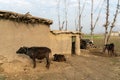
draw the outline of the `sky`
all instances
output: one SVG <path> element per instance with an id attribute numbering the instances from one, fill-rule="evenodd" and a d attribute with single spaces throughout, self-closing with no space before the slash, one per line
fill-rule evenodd
<path id="1" fill-rule="evenodd" d="M 57 30 L 59 29 L 58 18 L 58 10 L 57 5 L 58 7 L 58 2 L 59 0 L 0 0 L 0 10 L 4 10 L 11 11 L 24 14 L 28 12 L 30 12 L 31 15 L 38 17 L 40 17 L 48 19 L 53 20 L 53 23 L 50 28 L 52 29 L 50 30 Z M 94 21 L 92 22 L 95 23 L 96 19 L 101 8 L 102 8 L 102 10 L 99 17 L 100 17 L 94 30 L 94 33 L 102 33 L 104 32 L 104 28 L 103 25 L 105 24 L 106 8 L 106 2 L 103 1 L 105 0 L 94 0 L 93 17 Z M 73 31 L 74 31 L 76 26 L 75 21 L 76 20 L 77 22 L 78 14 L 78 0 L 66 0 L 67 7 L 67 14 L 68 26 L 68 30 Z M 90 21 L 91 7 L 91 0 L 80 0 L 81 9 L 83 9 L 82 15 L 81 18 L 81 24 L 83 27 L 82 32 L 85 33 L 90 33 L 91 19 Z M 109 22 L 112 23 L 113 19 L 116 9 L 117 1 L 119 0 L 110 0 L 110 9 L 109 18 Z M 59 10 L 61 25 L 64 20 L 65 22 L 65 0 L 60 0 L 59 4 L 61 6 L 59 6 L 60 8 Z M 117 20 L 114 28 L 112 29 L 115 31 L 120 31 L 120 14 L 118 14 Z M 84 10 L 83 7 L 84 3 L 85 5 Z"/>

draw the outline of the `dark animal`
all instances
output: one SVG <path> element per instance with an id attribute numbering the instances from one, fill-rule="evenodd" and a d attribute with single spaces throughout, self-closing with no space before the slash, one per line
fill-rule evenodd
<path id="1" fill-rule="evenodd" d="M 47 61 L 46 68 L 50 69 L 49 68 L 50 64 L 49 53 L 51 53 L 51 49 L 50 49 L 46 47 L 29 47 L 31 48 L 27 47 L 20 47 L 18 51 L 15 52 L 19 54 L 24 54 L 29 56 L 33 61 L 33 68 L 37 67 L 36 66 L 36 59 L 40 59 L 40 60 L 44 58 L 46 58 L 46 63 Z"/>
<path id="2" fill-rule="evenodd" d="M 107 50 L 108 51 L 108 55 L 112 56 L 115 55 L 114 50 L 114 44 L 112 43 L 108 44 L 107 43 L 104 47 L 103 53 L 104 52 Z"/>
<path id="3" fill-rule="evenodd" d="M 61 61 L 66 61 L 66 59 L 64 55 L 60 54 L 55 54 L 53 55 L 54 57 L 54 61 L 63 62 Z"/>
<path id="4" fill-rule="evenodd" d="M 87 49 L 87 42 L 85 40 L 81 39 L 80 42 L 80 49 Z"/>
<path id="5" fill-rule="evenodd" d="M 80 49 L 87 49 L 92 48 L 96 48 L 96 47 L 93 42 L 94 41 L 92 41 L 89 39 L 81 39 L 80 42 Z"/>

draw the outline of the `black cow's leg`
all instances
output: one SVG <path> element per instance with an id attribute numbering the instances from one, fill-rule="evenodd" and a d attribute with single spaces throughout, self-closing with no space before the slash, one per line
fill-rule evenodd
<path id="1" fill-rule="evenodd" d="M 104 54 L 107 48 L 106 47 L 106 46 L 104 46 L 103 51 Z"/>
<path id="2" fill-rule="evenodd" d="M 46 58 L 46 63 L 47 61 L 46 67 L 48 70 L 50 65 L 49 54 Z"/>
<path id="3" fill-rule="evenodd" d="M 112 56 L 112 51 L 111 52 L 110 50 L 109 55 Z"/>
<path id="4" fill-rule="evenodd" d="M 108 57 L 110 55 L 110 51 L 108 49 Z"/>
<path id="5" fill-rule="evenodd" d="M 112 52 L 113 51 L 109 50 L 109 54 L 107 55 L 112 56 Z"/>
<path id="6" fill-rule="evenodd" d="M 111 52 L 112 56 L 116 56 L 113 54 L 115 54 L 113 49 Z"/>
<path id="7" fill-rule="evenodd" d="M 49 70 L 50 65 L 50 61 L 51 60 L 47 59 L 46 69 L 47 67 Z"/>
<path id="8" fill-rule="evenodd" d="M 33 59 L 33 68 L 37 67 L 36 66 L 36 61 L 34 57 Z"/>

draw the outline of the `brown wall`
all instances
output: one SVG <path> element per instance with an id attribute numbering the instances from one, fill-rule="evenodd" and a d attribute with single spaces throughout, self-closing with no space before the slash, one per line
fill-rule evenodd
<path id="1" fill-rule="evenodd" d="M 60 34 L 56 34 L 58 35 L 53 34 L 50 36 L 51 40 L 51 48 L 53 52 L 52 54 L 56 54 L 54 53 L 61 54 L 72 54 L 72 36 L 76 36 L 76 44 L 75 48 L 76 50 L 75 51 L 78 56 L 80 53 L 80 42 L 79 35 L 78 34 L 74 34 L 68 33 L 69 34 L 63 33 Z"/>
<path id="2" fill-rule="evenodd" d="M 8 55 L 9 56 L 8 54 L 12 54 L 12 53 L 16 55 L 16 53 L 15 53 L 18 48 L 22 46 L 48 46 L 49 48 L 50 44 L 50 40 L 49 35 L 50 30 L 48 26 L 46 25 L 41 25 L 43 24 L 39 25 L 27 25 L 20 23 L 19 24 L 14 22 L 5 20 L 4 22 L 4 20 L 0 20 L 0 52 L 1 50 L 0 54 Z"/>
<path id="3" fill-rule="evenodd" d="M 48 25 L 38 24 L 40 25 L 28 25 L 20 23 L 16 23 L 12 21 L 4 20 L 0 20 L 0 52 L 1 50 L 0 55 L 3 55 L 12 59 L 13 59 L 17 56 L 16 53 L 16 52 L 20 47 L 25 46 L 29 47 L 34 46 L 44 46 L 48 47 L 52 49 L 52 55 L 56 53 L 65 54 L 71 54 L 72 39 L 70 38 L 73 36 L 77 36 L 74 34 L 64 34 L 54 35 L 54 34 L 50 32 L 50 29 Z M 79 46 L 78 47 L 79 49 Z"/>
<path id="4" fill-rule="evenodd" d="M 71 54 L 71 35 L 69 34 L 61 34 L 59 35 L 55 35 L 51 36 L 51 47 L 53 51 L 53 54 L 57 53 L 62 54 Z"/>

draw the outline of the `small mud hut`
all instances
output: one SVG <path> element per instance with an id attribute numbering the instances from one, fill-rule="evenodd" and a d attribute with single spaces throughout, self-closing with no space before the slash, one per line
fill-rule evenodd
<path id="1" fill-rule="evenodd" d="M 50 26 L 53 22 L 52 20 L 41 18 L 35 17 L 29 14 L 29 12 L 25 14 L 21 14 L 13 12 L 7 11 L 0 11 L 0 52 L 1 50 L 0 55 L 4 55 L 4 56 L 13 58 L 16 54 L 16 50 L 20 47 L 25 46 L 29 47 L 34 46 L 44 46 L 48 47 L 52 49 L 52 55 L 56 53 L 65 54 L 72 54 L 70 53 L 76 54 L 80 54 L 80 38 L 79 40 L 80 33 L 76 32 L 60 31 L 50 31 Z"/>
<path id="2" fill-rule="evenodd" d="M 51 43 L 53 43 L 53 47 L 54 45 L 53 50 L 55 53 L 68 54 L 75 54 L 80 55 L 80 35 L 82 35 L 78 32 L 66 31 L 51 31 L 52 35 L 53 34 L 51 38 Z"/>

